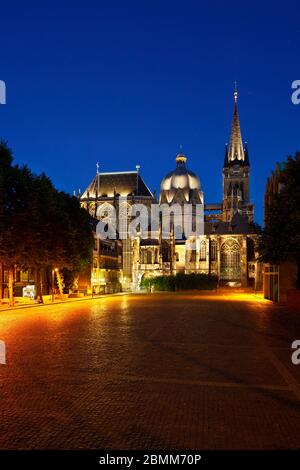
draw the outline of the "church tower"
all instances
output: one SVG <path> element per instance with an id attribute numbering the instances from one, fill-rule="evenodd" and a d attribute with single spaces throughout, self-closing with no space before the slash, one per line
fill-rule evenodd
<path id="1" fill-rule="evenodd" d="M 237 103 L 238 99 L 238 94 L 236 85 L 235 84 L 234 99 L 234 110 L 229 145 L 226 145 L 224 163 L 222 176 L 223 178 L 223 190 L 222 213 L 223 221 L 230 222 L 236 213 L 247 217 L 249 223 L 253 222 L 254 209 L 253 205 L 250 201 L 250 190 L 249 185 L 250 171 L 250 167 L 247 144 L 243 145 L 240 126 Z"/>

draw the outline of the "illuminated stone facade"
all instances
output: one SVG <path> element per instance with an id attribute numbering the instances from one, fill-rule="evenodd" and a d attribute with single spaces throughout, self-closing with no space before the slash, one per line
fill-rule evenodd
<path id="1" fill-rule="evenodd" d="M 85 192 L 80 196 L 81 204 L 90 214 L 93 218 L 98 218 L 100 207 L 103 214 L 106 209 L 109 213 L 111 205 L 116 209 L 117 217 L 119 213 L 128 214 L 131 204 L 143 204 L 149 207 L 155 200 L 154 196 L 146 185 L 139 173 L 139 167 L 136 171 L 105 173 L 97 173 L 95 177 Z M 122 240 L 122 271 L 121 282 L 124 290 L 132 289 L 134 275 L 133 271 L 134 265 L 134 251 L 135 241 L 130 238 Z M 123 227 L 117 227 L 119 232 Z"/>
<path id="2" fill-rule="evenodd" d="M 162 221 L 156 232 L 146 239 L 138 235 L 122 241 L 122 268 L 123 274 L 122 279 L 123 289 L 138 289 L 142 278 L 165 274 L 174 274 L 181 271 L 187 273 L 195 272 L 217 275 L 221 283 L 236 285 L 259 287 L 260 278 L 256 252 L 257 234 L 253 223 L 254 207 L 250 200 L 250 186 L 249 182 L 250 168 L 247 146 L 243 146 L 237 107 L 237 91 L 234 95 L 234 113 L 231 132 L 230 142 L 226 149 L 223 171 L 223 199 L 221 204 L 205 204 L 204 197 L 199 177 L 187 168 L 187 157 L 180 151 L 176 158 L 176 168 L 162 179 L 159 199 L 150 191 L 139 172 L 139 166 L 136 171 L 113 173 L 98 173 L 80 198 L 82 206 L 86 208 L 93 217 L 98 217 L 98 208 L 113 206 L 117 212 L 124 211 L 127 215 L 132 204 L 144 204 L 150 209 L 151 204 L 168 205 L 177 204 L 181 206 L 188 204 L 192 206 L 193 222 L 196 217 L 196 205 L 204 205 L 205 214 L 202 233 L 192 236 L 177 238 L 175 234 L 176 224 L 173 217 L 173 230 L 169 239 L 163 239 Z M 117 226 L 118 234 L 122 228 Z M 128 214 L 127 220 L 132 220 Z"/>

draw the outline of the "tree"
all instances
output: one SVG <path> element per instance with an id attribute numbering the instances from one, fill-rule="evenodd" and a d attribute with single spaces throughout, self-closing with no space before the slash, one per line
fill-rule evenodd
<path id="1" fill-rule="evenodd" d="M 87 212 L 80 207 L 80 203 L 76 197 L 71 197 L 66 193 L 57 191 L 54 187 L 50 179 L 43 174 L 32 179 L 29 205 L 30 219 L 27 253 L 30 259 L 29 266 L 34 267 L 36 274 L 37 295 L 39 300 L 42 301 L 41 273 L 42 269 L 48 267 L 61 269 L 66 268 L 77 273 L 84 269 L 91 260 L 94 241 L 91 227 L 89 223 L 89 217 Z"/>
<path id="2" fill-rule="evenodd" d="M 284 169 L 280 174 L 279 178 L 280 188 L 280 192 L 274 196 L 269 209 L 269 216 L 267 225 L 263 231 L 261 247 L 261 259 L 266 262 L 277 264 L 286 261 L 291 261 L 297 263 L 298 273 L 297 287 L 300 289 L 300 153 L 297 151 L 294 157 L 289 156 Z"/>
<path id="3" fill-rule="evenodd" d="M 24 230 L 27 221 L 31 174 L 27 167 L 12 166 L 12 154 L 10 150 L 4 142 L 0 142 L 0 256 L 1 262 L 7 267 L 9 274 L 9 290 L 10 304 L 13 305 L 13 292 L 14 270 L 16 265 L 23 267 L 28 260 L 26 257 L 26 236 L 24 236 Z"/>
<path id="4" fill-rule="evenodd" d="M 57 191 L 48 177 L 44 173 L 38 176 L 31 173 L 26 166 L 20 167 L 12 164 L 12 153 L 5 143 L 1 142 L 0 147 L 0 259 L 9 271 L 9 288 L 11 304 L 13 304 L 13 279 L 15 267 L 24 268 L 34 268 L 38 298 L 42 302 L 41 273 L 43 269 L 56 267 L 61 269 L 66 268 L 79 272 L 91 261 L 94 240 L 88 214 L 80 205 L 79 201 L 65 193 Z"/>

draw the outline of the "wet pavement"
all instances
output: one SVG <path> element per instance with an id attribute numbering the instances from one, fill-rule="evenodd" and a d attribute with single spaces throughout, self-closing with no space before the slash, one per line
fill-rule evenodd
<path id="1" fill-rule="evenodd" d="M 0 313 L 0 339 L 6 342 L 7 365 L 0 365 L 0 449 L 6 449 L 185 449 L 273 449 L 300 448 L 300 365 L 296 366 L 291 363 L 291 343 L 300 337 L 300 316 L 247 293 L 225 292 L 211 294 L 181 293 L 176 294 L 126 295 Z"/>

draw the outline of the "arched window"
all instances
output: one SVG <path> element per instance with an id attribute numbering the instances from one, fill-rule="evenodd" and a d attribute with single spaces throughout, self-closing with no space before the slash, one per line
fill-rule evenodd
<path id="1" fill-rule="evenodd" d="M 152 251 L 153 250 L 149 249 L 147 251 L 147 262 L 148 264 L 152 264 Z"/>
<path id="2" fill-rule="evenodd" d="M 146 263 L 146 251 L 145 249 L 141 249 L 141 258 L 140 256 L 141 260 L 141 263 L 144 264 Z"/>
<path id="3" fill-rule="evenodd" d="M 206 259 L 206 243 L 205 241 L 201 241 L 200 246 L 200 253 L 199 260 L 201 261 L 205 261 Z"/>
<path id="4" fill-rule="evenodd" d="M 115 213 L 115 209 L 113 205 L 105 202 L 103 203 L 98 205 L 97 208 L 97 212 L 96 214 L 98 219 L 101 220 L 105 219 L 106 220 L 113 220 Z"/>
<path id="5" fill-rule="evenodd" d="M 214 240 L 212 240 L 210 244 L 210 257 L 211 261 L 216 261 L 217 259 L 217 242 Z"/>
<path id="6" fill-rule="evenodd" d="M 220 269 L 221 279 L 228 280 L 240 280 L 241 275 L 240 256 L 240 245 L 236 240 L 230 239 L 222 244 L 221 249 L 221 264 Z"/>
<path id="7" fill-rule="evenodd" d="M 193 263 L 196 262 L 196 251 L 194 250 L 188 250 L 188 261 Z"/>
<path id="8" fill-rule="evenodd" d="M 96 218 L 102 222 L 98 224 L 96 228 L 96 233 L 102 236 L 102 235 L 106 238 L 115 239 L 117 235 L 116 232 L 116 226 L 117 222 L 116 217 L 116 212 L 114 207 L 112 204 L 104 202 L 98 205 L 96 211 Z"/>

